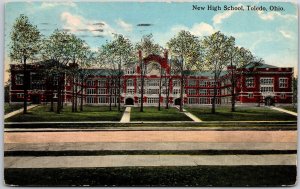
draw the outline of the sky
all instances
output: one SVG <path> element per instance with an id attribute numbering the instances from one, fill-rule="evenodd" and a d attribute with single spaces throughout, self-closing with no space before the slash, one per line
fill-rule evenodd
<path id="1" fill-rule="evenodd" d="M 10 63 L 10 59 L 8 58 L 11 28 L 15 20 L 20 14 L 24 14 L 28 16 L 32 24 L 37 26 L 38 28 L 45 37 L 49 36 L 55 29 L 63 29 L 75 34 L 89 44 L 92 50 L 96 50 L 108 41 L 112 40 L 115 33 L 122 34 L 134 43 L 140 41 L 143 35 L 152 34 L 155 42 L 166 48 L 166 42 L 176 35 L 181 30 L 187 30 L 201 39 L 202 38 L 215 32 L 220 31 L 226 35 L 235 37 L 237 46 L 244 47 L 248 49 L 256 56 L 265 60 L 265 63 L 277 66 L 290 67 L 294 67 L 297 74 L 298 50 L 298 26 L 297 5 L 290 3 L 261 3 L 231 2 L 233 3 L 221 2 L 206 3 L 204 2 L 172 2 L 77 2 L 67 1 L 63 3 L 53 2 L 10 2 L 5 4 L 5 63 L 6 67 Z M 259 7 L 263 6 L 267 8 L 267 11 L 247 11 L 247 5 Z M 244 11 L 224 10 L 224 6 L 244 7 Z M 215 11 L 206 9 L 209 5 L 216 6 L 220 6 L 221 10 Z M 283 11 L 271 11 L 269 6 L 283 7 Z M 201 7 L 205 7 L 205 10 L 192 10 L 194 5 Z"/>

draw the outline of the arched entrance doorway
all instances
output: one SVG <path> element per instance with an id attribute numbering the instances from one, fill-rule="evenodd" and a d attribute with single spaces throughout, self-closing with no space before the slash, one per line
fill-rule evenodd
<path id="1" fill-rule="evenodd" d="M 268 106 L 273 106 L 274 105 L 274 101 L 273 97 L 269 97 L 271 96 L 265 98 L 265 105 Z"/>
<path id="2" fill-rule="evenodd" d="M 134 105 L 134 100 L 131 98 L 127 98 L 125 101 L 125 105 Z"/>
<path id="3" fill-rule="evenodd" d="M 181 101 L 181 100 L 182 99 L 178 98 L 176 99 L 175 100 L 175 105 L 180 105 Z"/>
<path id="4" fill-rule="evenodd" d="M 40 104 L 40 96 L 38 94 L 35 94 L 31 95 L 32 104 Z"/>

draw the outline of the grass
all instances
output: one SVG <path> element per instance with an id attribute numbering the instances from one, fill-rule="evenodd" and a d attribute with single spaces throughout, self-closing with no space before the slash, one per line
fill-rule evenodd
<path id="1" fill-rule="evenodd" d="M 131 110 L 131 121 L 192 121 L 191 119 L 184 114 L 178 111 L 177 109 L 173 108 L 165 109 L 163 106 L 159 112 L 157 107 L 144 107 L 144 111 L 142 112 L 140 112 L 140 108 L 138 107 L 133 107 Z"/>
<path id="2" fill-rule="evenodd" d="M 217 106 L 216 109 L 216 113 L 214 114 L 211 113 L 211 107 L 188 108 L 185 108 L 185 109 L 199 118 L 204 121 L 278 121 L 297 120 L 297 117 L 289 114 L 280 112 L 275 110 L 272 110 L 266 107 L 236 107 L 236 112 L 231 112 L 231 111 L 230 107 L 226 106 Z"/>
<path id="3" fill-rule="evenodd" d="M 45 168 L 35 169 L 30 168 L 24 169 L 4 169 L 4 175 L 5 183 L 9 185 L 28 186 L 82 186 L 86 185 L 91 186 L 171 186 L 175 187 L 186 186 L 214 186 L 216 187 L 221 186 L 225 187 L 236 186 L 271 186 L 294 185 L 296 181 L 296 174 L 297 170 L 296 166 L 191 166 L 180 166 L 176 167 L 134 167 L 112 168 L 68 168 L 46 169 Z"/>
<path id="4" fill-rule="evenodd" d="M 5 103 L 4 106 L 4 110 L 5 114 L 7 114 L 16 110 L 23 108 L 23 104 L 15 104 Z"/>
<path id="5" fill-rule="evenodd" d="M 89 106 L 84 106 L 83 111 L 84 112 L 71 112 L 71 106 L 64 107 L 63 111 L 59 114 L 52 112 L 49 111 L 49 106 L 43 105 L 42 105 L 29 110 L 28 114 L 25 114 L 25 115 L 21 113 L 9 118 L 4 121 L 9 122 L 28 122 L 33 121 L 40 122 L 63 121 L 118 121 L 121 119 L 123 112 L 118 112 L 116 107 L 113 107 L 113 111 L 109 111 L 109 107 Z"/>
<path id="6" fill-rule="evenodd" d="M 279 106 L 279 108 L 282 108 L 293 112 L 297 112 L 297 107 L 291 106 Z"/>

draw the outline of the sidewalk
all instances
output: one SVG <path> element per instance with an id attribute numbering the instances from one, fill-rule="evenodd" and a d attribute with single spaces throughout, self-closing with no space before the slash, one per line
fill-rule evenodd
<path id="1" fill-rule="evenodd" d="M 126 107 L 126 108 L 120 121 L 122 123 L 126 123 L 130 122 L 130 117 L 131 107 Z"/>
<path id="2" fill-rule="evenodd" d="M 161 166 L 196 166 L 200 165 L 221 166 L 223 165 L 228 166 L 253 165 L 251 166 L 265 165 L 296 165 L 296 154 L 283 154 L 279 155 L 217 155 L 213 156 L 209 155 L 119 155 L 97 156 L 61 156 L 25 157 L 4 157 L 4 168 L 77 168 L 116 167 L 145 167 L 152 166 L 150 167 Z"/>
<path id="3" fill-rule="evenodd" d="M 9 113 L 4 116 L 4 119 L 6 119 L 15 115 L 23 112 L 23 108 L 20 109 Z M 27 107 L 27 110 L 29 110 L 39 105 L 31 105 Z"/>
<path id="4" fill-rule="evenodd" d="M 46 152 L 49 151 L 90 151 L 90 152 L 103 150 L 106 151 L 193 151 L 218 150 L 216 151 L 225 150 L 244 150 L 248 151 L 257 150 L 279 150 L 283 151 L 290 150 L 297 150 L 297 142 L 274 142 L 270 143 L 262 142 L 254 142 L 250 143 L 242 142 L 237 143 L 235 142 L 222 142 L 218 143 L 212 142 L 121 142 L 82 142 L 78 143 L 70 142 L 64 142 L 60 143 L 30 143 L 26 144 L 20 143 L 6 143 L 4 146 L 4 152 L 13 152 L 20 151 L 18 152 L 29 151 L 35 152 L 42 151 Z"/>
<path id="5" fill-rule="evenodd" d="M 202 122 L 202 120 L 197 117 L 184 109 L 183 108 L 183 113 L 195 122 Z M 179 111 L 179 107 L 177 106 L 176 107 Z"/>
<path id="6" fill-rule="evenodd" d="M 270 107 L 270 109 L 276 110 L 282 112 L 292 115 L 296 116 L 299 115 L 295 112 L 294 112 L 287 110 L 277 107 Z"/>

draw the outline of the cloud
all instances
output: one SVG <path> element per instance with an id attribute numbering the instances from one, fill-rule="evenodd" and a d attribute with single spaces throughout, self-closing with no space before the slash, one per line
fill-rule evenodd
<path id="1" fill-rule="evenodd" d="M 131 32 L 133 29 L 133 28 L 132 24 L 127 23 L 121 19 L 118 19 L 114 21 L 117 23 L 118 27 L 119 26 L 124 30 L 127 32 Z"/>
<path id="2" fill-rule="evenodd" d="M 263 20 L 264 20 L 268 21 L 273 20 L 277 18 L 281 18 L 287 20 L 296 20 L 297 18 L 297 16 L 296 15 L 288 14 L 284 14 L 284 15 L 279 12 L 271 12 L 257 11 L 258 16 Z"/>
<path id="3" fill-rule="evenodd" d="M 196 23 L 190 28 L 186 27 L 188 26 L 180 25 L 176 25 L 171 28 L 171 32 L 175 34 L 182 30 L 184 30 L 188 31 L 192 34 L 196 36 L 205 36 L 210 35 L 216 31 L 213 26 L 210 25 L 204 22 L 200 22 L 202 23 Z"/>
<path id="4" fill-rule="evenodd" d="M 202 22 L 198 24 L 194 24 L 192 28 L 191 29 L 191 33 L 197 36 L 204 36 L 213 34 L 215 31 L 215 29 L 213 28 L 214 27 L 204 22 Z"/>
<path id="5" fill-rule="evenodd" d="M 292 37 L 292 33 L 288 31 L 283 30 L 279 30 L 279 31 L 282 35 L 283 37 L 291 39 Z"/>
<path id="6" fill-rule="evenodd" d="M 41 4 L 41 8 L 44 9 L 53 8 L 59 6 L 64 6 L 75 7 L 77 6 L 76 3 L 75 3 L 71 1 L 66 1 L 68 2 L 44 2 Z"/>
<path id="7" fill-rule="evenodd" d="M 71 33 L 87 34 L 87 32 L 92 34 L 93 36 L 97 36 L 100 34 L 104 36 L 108 36 L 112 37 L 114 32 L 115 33 L 116 33 L 114 29 L 110 27 L 107 23 L 101 20 L 88 20 L 83 17 L 79 15 L 72 14 L 68 12 L 63 12 L 60 17 L 62 22 L 64 23 L 63 27 L 64 29 L 73 32 Z M 94 23 L 102 23 L 102 25 L 101 26 Z"/>
<path id="8" fill-rule="evenodd" d="M 234 14 L 236 12 L 234 11 L 228 11 L 224 12 L 217 14 L 213 17 L 213 23 L 214 25 L 219 24 L 220 24 L 224 21 L 223 20 L 228 18 Z"/>

